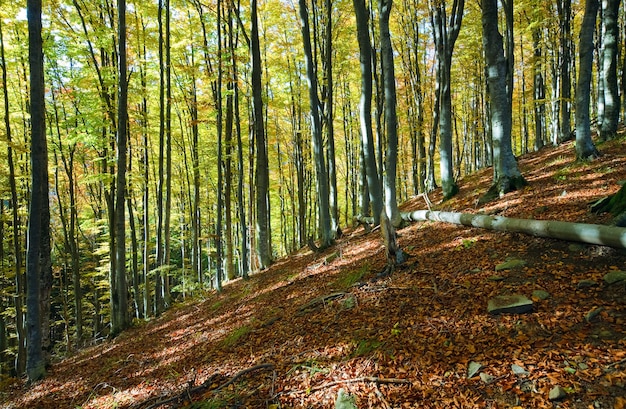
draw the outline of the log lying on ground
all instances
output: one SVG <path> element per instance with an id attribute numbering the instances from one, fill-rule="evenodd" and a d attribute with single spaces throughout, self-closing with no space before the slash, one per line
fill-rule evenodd
<path id="1" fill-rule="evenodd" d="M 471 227 L 476 227 L 499 231 L 523 233 L 536 236 L 608 246 L 618 248 L 626 248 L 626 228 L 612 226 L 556 221 L 510 218 L 499 216 L 491 216 L 467 213 L 432 211 L 421 210 L 417 211 L 401 213 L 404 221 L 437 221 L 451 223 Z"/>

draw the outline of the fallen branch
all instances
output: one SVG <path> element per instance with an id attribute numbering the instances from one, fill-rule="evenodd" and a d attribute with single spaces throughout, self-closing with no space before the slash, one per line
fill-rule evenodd
<path id="1" fill-rule="evenodd" d="M 385 378 L 365 376 L 366 377 L 361 377 L 334 381 L 328 382 L 311 388 L 304 391 L 296 391 L 290 392 L 294 394 L 305 393 L 310 393 L 321 390 L 326 389 L 338 385 L 350 383 L 374 383 L 378 385 L 385 384 L 399 384 L 410 385 L 412 382 L 406 379 L 394 378 Z"/>
<path id="2" fill-rule="evenodd" d="M 218 375 L 212 375 L 199 386 L 193 387 L 188 386 L 182 391 L 171 397 L 158 401 L 144 408 L 147 409 L 155 409 L 164 405 L 175 403 L 183 402 L 191 399 L 191 395 L 197 394 L 209 388 L 211 384 L 213 384 L 217 376 Z M 240 371 L 227 381 L 209 391 L 212 392 L 216 392 L 232 384 L 245 375 L 251 372 L 263 369 L 265 370 L 274 369 L 274 365 L 267 363 L 265 364 L 260 364 Z M 132 405 L 131 408 L 139 408 L 155 399 L 156 398 L 150 398 L 145 401 L 137 405 Z"/>
<path id="3" fill-rule="evenodd" d="M 300 307 L 299 306 L 299 311 L 302 312 L 317 306 L 317 305 L 324 304 L 329 301 L 338 298 L 342 297 L 346 295 L 346 293 L 342 292 L 333 293 L 317 297 L 308 302 Z"/>

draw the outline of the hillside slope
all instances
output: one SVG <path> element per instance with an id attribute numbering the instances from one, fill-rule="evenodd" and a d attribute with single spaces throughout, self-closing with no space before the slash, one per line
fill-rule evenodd
<path id="1" fill-rule="evenodd" d="M 614 249 L 429 222 L 412 224 L 400 230 L 399 244 L 411 255 L 406 265 L 387 278 L 375 278 L 385 265 L 384 249 L 377 233 L 366 234 L 361 227 L 350 231 L 332 248 L 319 255 L 305 249 L 272 265 L 267 271 L 226 285 L 222 294 L 208 293 L 203 300 L 176 306 L 160 318 L 140 324 L 111 341 L 87 349 L 52 366 L 46 379 L 29 388 L 19 382 L 6 386 L 2 395 L 3 408 L 152 408 L 183 407 L 190 397 L 195 408 L 332 408 L 339 388 L 355 396 L 359 408 L 544 407 L 603 408 L 624 407 L 626 392 L 626 290 L 624 281 L 609 285 L 602 279 L 609 271 L 626 270 L 626 252 Z M 440 210 L 481 212 L 517 217 L 607 224 L 611 216 L 589 214 L 588 203 L 619 190 L 619 181 L 626 180 L 626 148 L 621 140 L 599 145 L 604 155 L 592 164 L 575 164 L 572 143 L 523 156 L 519 165 L 530 185 L 480 209 L 475 204 L 491 183 L 490 168 L 461 180 L 459 196 L 435 207 Z M 531 314 L 490 316 L 486 309 L 489 298 L 516 292 L 533 298 L 535 310 Z M 425 208 L 423 198 L 416 198 L 403 205 L 404 210 Z M 496 271 L 496 267 L 509 260 L 522 260 L 520 267 Z M 561 401 L 551 401 L 548 394 L 557 386 L 567 395 Z M 481 368 L 468 379 L 468 368 L 479 364 Z M 438 204 L 441 194 L 435 191 L 430 200 Z"/>

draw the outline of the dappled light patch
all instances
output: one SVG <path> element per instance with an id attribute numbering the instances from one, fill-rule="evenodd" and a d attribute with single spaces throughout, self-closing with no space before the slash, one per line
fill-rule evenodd
<path id="1" fill-rule="evenodd" d="M 104 343 L 86 349 L 52 367 L 47 378 L 29 388 L 18 383 L 6 387 L 2 403 L 13 408 L 63 407 L 144 409 L 160 399 L 182 396 L 194 388 L 207 386 L 187 395 L 194 401 L 246 407 L 332 408 L 339 389 L 355 396 L 358 407 L 409 407 L 432 408 L 465 407 L 556 407 L 549 394 L 558 386 L 565 395 L 558 405 L 575 408 L 619 407 L 626 392 L 626 288 L 623 281 L 605 281 L 606 273 L 626 270 L 626 253 L 603 246 L 577 244 L 514 233 L 504 233 L 428 221 L 410 224 L 399 230 L 399 244 L 409 255 L 409 260 L 388 277 L 376 277 L 387 262 L 379 233 L 366 234 L 362 228 L 347 229 L 336 245 L 317 255 L 306 248 L 246 280 L 235 280 L 225 285 L 223 293 L 207 293 L 202 300 L 175 308 Z M 574 163 L 571 143 L 520 157 L 520 167 L 529 185 L 481 207 L 476 202 L 490 185 L 492 172 L 489 168 L 459 182 L 460 194 L 441 204 L 439 190 L 429 195 L 436 210 L 480 213 L 515 217 L 605 224 L 611 217 L 589 213 L 588 203 L 619 190 L 619 180 L 626 180 L 622 146 L 618 141 L 602 144 L 603 156 L 590 163 Z M 533 311 L 527 314 L 490 315 L 487 308 L 490 298 L 520 293 L 533 300 Z M 426 209 L 424 198 L 417 197 L 402 206 L 403 210 Z M 495 270 L 509 260 L 524 260 L 517 268 Z M 221 390 L 215 389 L 245 372 Z M 468 367 L 479 368 L 468 377 Z"/>

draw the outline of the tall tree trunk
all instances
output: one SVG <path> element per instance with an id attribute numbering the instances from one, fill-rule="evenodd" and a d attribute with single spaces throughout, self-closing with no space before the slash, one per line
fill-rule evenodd
<path id="1" fill-rule="evenodd" d="M 15 287 L 14 304 L 16 312 L 16 323 L 17 351 L 15 357 L 15 371 L 18 376 L 22 376 L 26 368 L 26 337 L 24 323 L 24 314 L 23 310 L 25 285 L 24 280 L 24 275 L 22 271 L 22 262 L 21 227 L 21 223 L 19 215 L 19 207 L 17 191 L 15 167 L 13 158 L 12 137 L 12 131 L 10 119 L 10 109 L 8 93 L 7 71 L 3 33 L 2 26 L 2 22 L 0 19 L 0 67 L 2 70 L 2 78 L 4 109 L 4 116 L 5 130 L 7 142 L 7 156 L 9 172 L 9 183 L 11 195 L 11 207 L 13 234 L 12 233 L 13 256 L 13 269 L 15 276 Z"/>
<path id="2" fill-rule="evenodd" d="M 165 109 L 165 137 L 166 141 L 165 152 L 165 162 L 166 191 L 164 215 L 164 247 L 163 254 L 164 258 L 163 263 L 166 267 L 162 274 L 163 286 L 163 300 L 165 305 L 169 306 L 171 302 L 170 297 L 170 273 L 171 241 L 171 218 L 172 196 L 172 128 L 171 124 L 172 98 L 171 71 L 171 28 L 170 30 L 171 11 L 170 0 L 165 0 L 165 78 L 166 82 Z"/>
<path id="3" fill-rule="evenodd" d="M 599 6 L 598 0 L 587 0 L 583 20 L 579 37 L 579 70 L 576 94 L 576 156 L 580 161 L 597 157 L 599 154 L 591 138 L 590 113 L 590 91 L 592 75 L 593 57 L 593 39 L 597 13 Z"/>
<path id="4" fill-rule="evenodd" d="M 570 121 L 571 113 L 571 77 L 570 73 L 571 59 L 571 0 L 559 0 L 556 2 L 559 16 L 560 26 L 560 38 L 559 42 L 560 46 L 559 52 L 560 56 L 560 99 L 561 103 L 560 112 L 561 116 L 560 127 L 559 141 L 565 141 L 570 139 L 571 129 Z"/>
<path id="5" fill-rule="evenodd" d="M 512 113 L 511 101 L 507 87 L 507 61 L 504 55 L 503 39 L 498 29 L 498 11 L 497 0 L 483 0 L 482 9 L 483 44 L 487 67 L 487 77 L 489 92 L 489 103 L 494 156 L 494 171 L 493 184 L 489 191 L 480 201 L 489 201 L 521 187 L 526 183 L 519 170 L 511 145 Z"/>
<path id="6" fill-rule="evenodd" d="M 369 193 L 369 202 L 371 203 L 374 220 L 377 226 L 380 222 L 379 218 L 383 207 L 382 196 L 382 191 L 376 161 L 371 112 L 372 102 L 372 49 L 369 34 L 369 14 L 368 9 L 364 0 L 353 0 L 354 7 L 357 25 L 357 35 L 360 53 L 361 81 L 361 93 L 359 105 L 361 139 L 362 159 L 365 170 L 367 182 L 367 190 Z"/>
<path id="7" fill-rule="evenodd" d="M 449 24 L 446 20 L 446 5 L 445 1 L 430 2 L 431 14 L 431 20 L 436 48 L 437 64 L 437 79 L 440 95 L 439 101 L 440 105 L 439 116 L 440 148 L 440 174 L 444 200 L 451 199 L 458 191 L 458 186 L 454 180 L 452 144 L 452 113 L 451 90 L 451 70 L 453 49 L 460 30 L 464 7 L 464 0 L 454 0 Z"/>
<path id="8" fill-rule="evenodd" d="M 164 0 L 159 0 L 158 5 L 159 47 L 159 144 L 158 171 L 156 207 L 157 213 L 156 238 L 156 266 L 154 278 L 155 285 L 154 304 L 154 312 L 157 317 L 164 311 L 164 301 L 162 277 L 162 268 L 165 259 L 164 252 L 164 194 L 165 172 L 165 136 L 166 132 L 165 119 L 165 91 L 166 87 L 165 48 L 163 16 L 164 10 Z"/>
<path id="9" fill-rule="evenodd" d="M 533 100 L 535 127 L 535 134 L 534 149 L 539 150 L 545 146 L 545 139 L 544 135 L 545 131 L 545 89 L 543 77 L 542 63 L 541 34 L 541 29 L 538 27 L 534 27 L 532 32 L 533 40 L 533 70 L 534 74 L 533 87 Z"/>
<path id="10" fill-rule="evenodd" d="M 602 97 L 604 112 L 600 126 L 600 136 L 602 140 L 612 139 L 616 135 L 619 120 L 620 106 L 620 100 L 617 76 L 617 67 L 618 45 L 619 32 L 618 27 L 618 15 L 620 0 L 604 0 L 601 2 L 602 12 L 602 34 L 601 59 L 600 63 L 601 71 L 598 81 L 602 83 Z"/>
<path id="11" fill-rule="evenodd" d="M 259 268 L 265 270 L 271 263 L 271 238 L 269 234 L 270 217 L 269 212 L 269 171 L 263 114 L 262 84 L 261 77 L 261 62 L 257 10 L 257 0 L 252 0 L 250 9 L 252 26 L 250 35 L 252 68 L 251 81 L 253 104 L 253 132 L 256 149 L 256 172 L 255 176 L 256 196 L 256 227 L 257 241 L 256 246 Z"/>
<path id="12" fill-rule="evenodd" d="M 116 156 L 117 164 L 115 208 L 115 234 L 116 240 L 115 247 L 117 264 L 116 270 L 111 272 L 111 276 L 115 275 L 115 285 L 113 289 L 111 317 L 112 327 L 111 332 L 113 336 L 127 328 L 130 324 L 128 310 L 128 295 L 126 275 L 125 208 L 127 152 L 127 127 L 128 121 L 127 100 L 128 96 L 126 44 L 126 0 L 117 0 L 118 14 L 118 87 L 117 152 Z"/>
<path id="13" fill-rule="evenodd" d="M 329 190 L 329 199 L 331 223 L 331 233 L 334 238 L 338 238 L 341 234 L 339 218 L 339 212 L 335 150 L 334 121 L 334 90 L 333 67 L 333 36 L 332 23 L 333 7 L 332 0 L 325 0 L 325 17 L 323 61 L 323 67 L 325 82 L 323 89 L 324 101 L 324 115 L 326 127 L 326 153 L 328 168 Z"/>
<path id="14" fill-rule="evenodd" d="M 319 111 L 320 103 L 317 91 L 317 80 L 314 68 L 314 62 L 310 35 L 308 7 L 305 0 L 299 0 L 299 7 L 303 40 L 304 51 L 306 62 L 306 74 L 308 79 L 310 108 L 312 143 L 315 165 L 317 189 L 320 233 L 321 239 L 321 247 L 324 248 L 330 246 L 334 240 L 331 229 L 328 174 L 324 155 L 321 122 L 321 116 Z"/>
<path id="15" fill-rule="evenodd" d="M 41 0 L 27 0 L 27 9 L 29 40 L 30 94 L 31 136 L 31 193 L 27 241 L 26 277 L 27 283 L 26 313 L 27 345 L 26 374 L 31 383 L 44 377 L 46 364 L 43 351 L 43 332 L 49 330 L 43 325 L 45 310 L 40 303 L 48 301 L 42 298 L 42 291 L 47 284 L 47 278 L 42 279 L 50 259 L 50 237 L 48 193 L 47 145 L 45 131 L 45 102 L 44 65 L 42 43 Z"/>
<path id="16" fill-rule="evenodd" d="M 393 0 L 381 0 L 379 3 L 379 25 L 381 41 L 381 55 L 385 105 L 384 106 L 387 145 L 386 146 L 384 188 L 385 193 L 384 197 L 386 212 L 391 222 L 395 226 L 400 226 L 401 219 L 397 203 L 396 175 L 398 150 L 396 89 L 395 80 L 394 59 L 390 33 L 389 22 Z"/>

